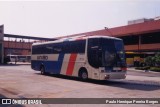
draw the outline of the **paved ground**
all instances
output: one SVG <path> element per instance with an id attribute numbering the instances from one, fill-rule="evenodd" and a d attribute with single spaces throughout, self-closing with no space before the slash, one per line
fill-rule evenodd
<path id="1" fill-rule="evenodd" d="M 44 75 L 40 75 L 40 73 L 35 71 L 30 68 L 30 65 L 12 65 L 8 66 L 0 66 L 0 97 L 11 98 L 154 98 L 160 98 L 160 73 L 150 72 L 136 71 L 133 69 L 129 69 L 127 77 L 125 80 L 100 81 L 89 80 L 86 82 L 84 82 L 77 80 L 77 78 L 62 76 L 49 75 L 45 76 Z M 124 107 L 124 106 L 128 107 L 129 106 L 133 107 L 138 106 L 133 104 L 131 105 L 116 105 L 94 104 L 90 104 L 92 105 L 84 104 L 83 105 L 77 104 L 70 104 L 72 105 L 67 104 L 63 105 L 64 104 L 57 104 L 53 106 L 64 107 L 62 106 L 70 107 L 68 106 L 75 107 L 79 107 L 83 106 L 88 107 L 88 106 L 92 107 L 96 107 L 98 106 L 102 107 L 111 106 L 109 107 L 118 106 Z M 159 107 L 160 105 L 147 105 L 141 104 L 140 106 L 150 107 L 151 106 Z M 25 106 L 29 107 L 31 106 L 42 107 L 45 105 L 26 105 Z M 52 107 L 53 105 L 48 104 L 47 107 Z M 10 105 L 8 106 L 12 107 L 16 107 L 17 105 L 16 106 Z M 19 107 L 22 107 L 22 105 L 19 105 Z"/>

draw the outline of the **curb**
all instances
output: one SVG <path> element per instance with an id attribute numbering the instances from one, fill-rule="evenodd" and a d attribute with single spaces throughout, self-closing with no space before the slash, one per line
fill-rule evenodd
<path id="1" fill-rule="evenodd" d="M 134 68 L 129 69 L 131 68 L 127 68 L 127 71 L 134 71 L 141 72 L 145 72 L 145 70 L 138 70 Z M 155 73 L 160 73 L 160 72 L 153 71 L 150 70 L 146 72 Z"/>

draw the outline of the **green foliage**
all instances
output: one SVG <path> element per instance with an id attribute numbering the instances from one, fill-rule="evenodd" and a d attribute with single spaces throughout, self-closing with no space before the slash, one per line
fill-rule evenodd
<path id="1" fill-rule="evenodd" d="M 150 70 L 152 71 L 156 71 L 160 72 L 160 67 L 151 67 Z"/>
<path id="2" fill-rule="evenodd" d="M 134 69 L 141 70 L 147 70 L 160 72 L 160 67 L 152 67 L 147 66 L 143 67 L 137 67 Z"/>
<path id="3" fill-rule="evenodd" d="M 134 69 L 143 70 L 149 70 L 151 68 L 148 66 L 144 66 L 146 67 L 137 67 Z"/>
<path id="4" fill-rule="evenodd" d="M 154 62 L 154 58 L 151 56 L 149 56 L 145 58 L 145 62 L 147 65 L 148 66 L 153 66 Z"/>
<path id="5" fill-rule="evenodd" d="M 155 62 L 156 66 L 160 66 L 160 53 L 157 53 L 154 57 Z"/>
<path id="6" fill-rule="evenodd" d="M 147 66 L 143 67 L 138 67 L 134 69 L 144 70 L 147 70 L 160 72 L 160 53 L 156 53 L 155 56 L 149 56 L 145 58 L 145 62 Z"/>
<path id="7" fill-rule="evenodd" d="M 145 58 L 145 62 L 147 65 L 148 66 L 160 66 L 160 53 L 156 53 L 155 56 L 151 57 L 153 56 L 149 56 Z"/>

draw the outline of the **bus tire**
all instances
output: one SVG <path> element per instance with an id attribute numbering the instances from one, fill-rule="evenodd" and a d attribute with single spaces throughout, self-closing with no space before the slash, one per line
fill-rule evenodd
<path id="1" fill-rule="evenodd" d="M 40 69 L 42 75 L 45 75 L 46 74 L 44 66 L 42 65 Z"/>
<path id="2" fill-rule="evenodd" d="M 85 80 L 89 79 L 88 78 L 88 74 L 86 69 L 85 68 L 81 68 L 79 71 L 79 75 L 80 79 Z"/>

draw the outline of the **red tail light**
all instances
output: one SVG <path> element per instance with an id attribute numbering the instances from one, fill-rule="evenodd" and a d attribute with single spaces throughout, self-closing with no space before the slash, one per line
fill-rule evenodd
<path id="1" fill-rule="evenodd" d="M 121 70 L 126 71 L 127 71 L 127 70 L 126 66 L 125 68 L 121 68 Z"/>

